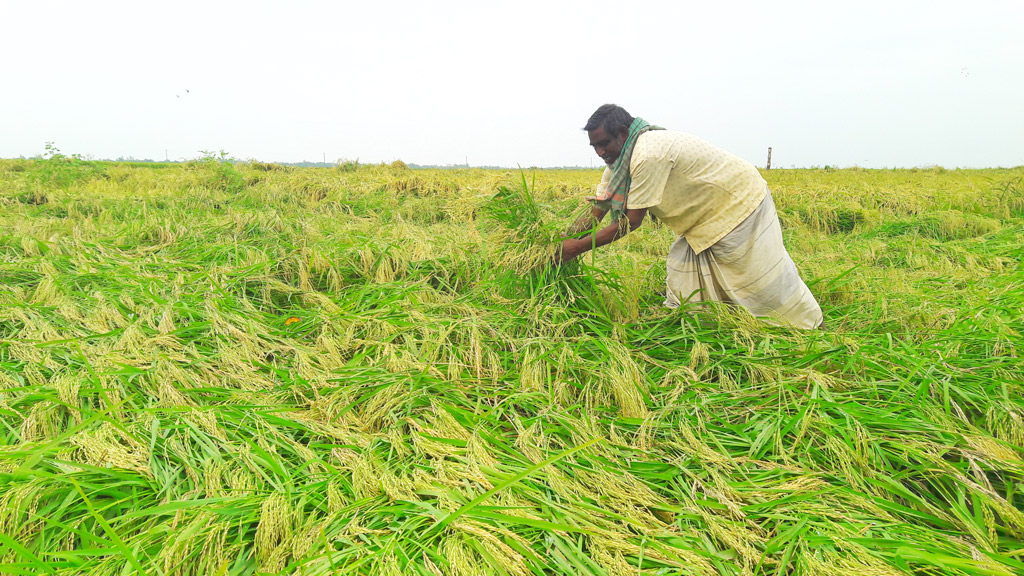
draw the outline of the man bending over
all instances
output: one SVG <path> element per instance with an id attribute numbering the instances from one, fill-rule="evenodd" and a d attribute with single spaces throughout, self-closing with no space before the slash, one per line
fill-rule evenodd
<path id="1" fill-rule="evenodd" d="M 678 235 L 670 249 L 667 261 L 667 307 L 679 307 L 682 301 L 721 301 L 746 307 L 753 315 L 798 328 L 815 328 L 824 324 L 821 309 L 802 279 L 783 245 L 780 223 L 767 184 L 752 164 L 692 135 L 653 126 L 616 105 L 606 103 L 593 114 L 585 126 L 592 147 L 607 165 L 590 210 L 573 225 L 572 233 L 580 233 L 595 226 L 610 211 L 613 223 L 581 238 L 564 240 L 557 260 L 566 263 L 595 246 L 604 246 L 640 226 L 649 211 Z"/>

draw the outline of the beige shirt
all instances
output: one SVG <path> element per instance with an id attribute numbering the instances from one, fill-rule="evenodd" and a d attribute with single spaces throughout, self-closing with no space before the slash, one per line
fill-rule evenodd
<path id="1" fill-rule="evenodd" d="M 767 183 L 752 164 L 695 136 L 679 131 L 657 130 L 644 133 L 637 140 L 631 159 L 631 183 L 626 202 L 626 209 L 646 208 L 679 235 L 683 236 L 694 252 L 699 254 L 725 236 L 753 212 L 767 194 Z M 611 168 L 605 168 L 598 192 L 603 192 L 611 178 Z"/>

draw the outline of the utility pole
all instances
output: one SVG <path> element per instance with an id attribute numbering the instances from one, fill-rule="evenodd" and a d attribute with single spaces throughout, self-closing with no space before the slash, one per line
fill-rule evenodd
<path id="1" fill-rule="evenodd" d="M 766 170 L 770 170 L 771 166 L 771 161 L 772 147 L 768 147 L 768 154 L 767 161 Z"/>

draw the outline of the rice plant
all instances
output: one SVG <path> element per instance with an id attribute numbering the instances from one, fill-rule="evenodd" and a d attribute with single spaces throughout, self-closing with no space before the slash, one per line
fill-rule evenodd
<path id="1" fill-rule="evenodd" d="M 568 269 L 544 267 L 580 200 L 599 179 L 598 171 L 538 171 L 530 176 L 483 170 L 427 171 L 364 164 L 341 170 L 236 164 L 229 180 L 214 178 L 210 166 L 99 164 L 69 180 L 48 179 L 35 161 L 0 161 L 0 569 L 5 574 L 773 574 L 1018 574 L 1024 571 L 1024 365 L 1021 361 L 1024 223 L 1014 199 L 1022 169 L 974 171 L 773 170 L 768 174 L 792 256 L 824 307 L 829 331 L 795 331 L 765 325 L 730 308 L 666 310 L 660 306 L 669 230 L 646 225 Z"/>
<path id="2" fill-rule="evenodd" d="M 521 173 L 521 183 L 501 185 L 480 209 L 482 215 L 493 224 L 491 243 L 494 247 L 493 263 L 521 275 L 538 269 L 553 262 L 564 235 L 561 229 L 565 226 L 554 220 L 551 213 L 536 200 L 527 182 L 525 173 Z"/>

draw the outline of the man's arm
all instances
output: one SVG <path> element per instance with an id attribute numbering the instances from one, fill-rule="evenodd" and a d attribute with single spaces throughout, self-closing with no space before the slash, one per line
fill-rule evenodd
<path id="1" fill-rule="evenodd" d="M 563 241 L 560 250 L 555 259 L 556 263 L 565 263 L 571 261 L 581 254 L 593 248 L 606 245 L 624 236 L 641 225 L 643 220 L 647 213 L 647 208 L 627 209 L 625 215 L 626 222 L 621 221 L 612 223 L 605 227 L 579 239 L 570 238 Z M 597 207 L 592 216 L 597 216 Z M 604 215 L 602 210 L 600 217 Z"/>

